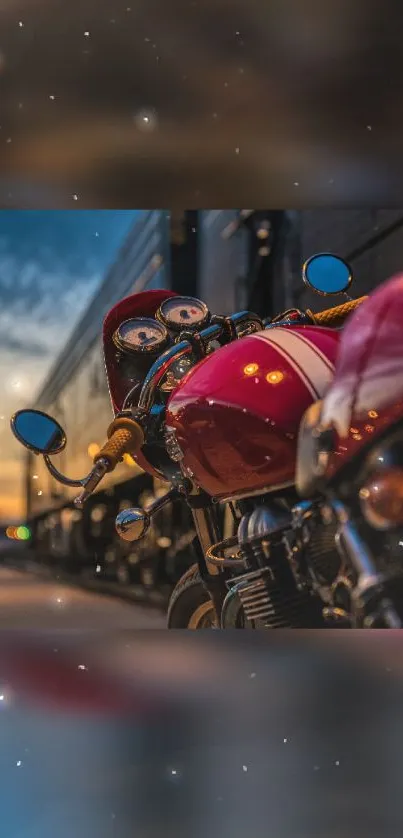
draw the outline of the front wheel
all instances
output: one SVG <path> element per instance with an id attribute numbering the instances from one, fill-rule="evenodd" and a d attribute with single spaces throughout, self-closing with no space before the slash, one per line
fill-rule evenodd
<path id="1" fill-rule="evenodd" d="M 171 596 L 168 608 L 167 623 L 168 629 L 187 629 L 194 630 L 219 628 L 219 624 L 213 603 L 204 585 L 197 565 L 193 565 L 183 575 L 175 587 Z"/>

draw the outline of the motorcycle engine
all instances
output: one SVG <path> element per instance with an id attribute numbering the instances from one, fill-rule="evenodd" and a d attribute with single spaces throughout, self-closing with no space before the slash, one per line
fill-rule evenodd
<path id="1" fill-rule="evenodd" d="M 323 628 L 324 623 L 322 611 L 324 604 L 310 582 L 314 577 L 318 585 L 329 587 L 336 578 L 340 567 L 340 558 L 335 546 L 335 526 L 318 521 L 318 525 L 310 529 L 305 539 L 303 525 L 295 532 L 293 513 L 273 501 L 258 506 L 250 513 L 243 516 L 238 527 L 238 543 L 246 571 L 227 582 L 228 591 L 222 610 L 222 628 L 238 628 L 244 621 L 246 628 Z M 240 611 L 244 615 L 241 622 Z"/>

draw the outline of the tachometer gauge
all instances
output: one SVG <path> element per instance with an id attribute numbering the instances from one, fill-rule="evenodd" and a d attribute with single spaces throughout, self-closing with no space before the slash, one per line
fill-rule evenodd
<path id="1" fill-rule="evenodd" d="M 208 322 L 210 318 L 210 313 L 206 305 L 200 300 L 190 297 L 183 297 L 179 296 L 167 299 L 161 305 L 156 316 L 168 329 L 179 331 L 187 329 L 194 330 L 203 328 Z"/>
<path id="2" fill-rule="evenodd" d="M 135 318 L 126 321 L 121 324 L 113 335 L 114 342 L 118 349 L 125 352 L 136 353 L 147 353 L 158 354 L 169 344 L 169 335 L 167 330 L 163 324 L 151 318 Z"/>

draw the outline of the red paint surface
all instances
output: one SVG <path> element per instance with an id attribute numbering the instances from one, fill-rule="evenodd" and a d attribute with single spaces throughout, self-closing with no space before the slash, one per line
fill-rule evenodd
<path id="1" fill-rule="evenodd" d="M 326 423 L 337 429 L 337 445 L 335 454 L 331 457 L 328 472 L 329 477 L 334 476 L 340 468 L 357 455 L 391 425 L 403 417 L 403 274 L 399 274 L 383 284 L 359 307 L 349 320 L 343 332 L 335 372 L 334 381 L 324 401 L 324 416 Z"/>
<path id="2" fill-rule="evenodd" d="M 206 492 L 217 498 L 249 493 L 294 481 L 294 476 L 297 435 L 300 421 L 305 410 L 314 400 L 295 368 L 273 345 L 255 336 L 249 336 L 222 348 L 198 364 L 187 376 L 170 398 L 167 411 L 167 425 L 175 429 L 176 436 L 184 454 L 184 464 L 194 475 L 197 482 Z M 308 327 L 287 327 L 315 344 L 332 364 L 335 360 L 340 334 L 331 330 Z M 268 383 L 266 376 L 274 372 L 279 373 L 281 380 L 275 384 Z M 254 364 L 258 366 L 257 374 L 247 375 L 244 370 Z"/>

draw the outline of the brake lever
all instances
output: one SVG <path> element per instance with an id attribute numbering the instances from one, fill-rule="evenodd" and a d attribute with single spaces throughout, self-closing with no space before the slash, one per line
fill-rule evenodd
<path id="1" fill-rule="evenodd" d="M 84 505 L 86 501 L 94 491 L 105 475 L 109 468 L 109 462 L 105 459 L 100 459 L 95 465 L 83 483 L 84 488 L 80 495 L 74 499 L 74 504 L 76 507 L 81 509 Z"/>

